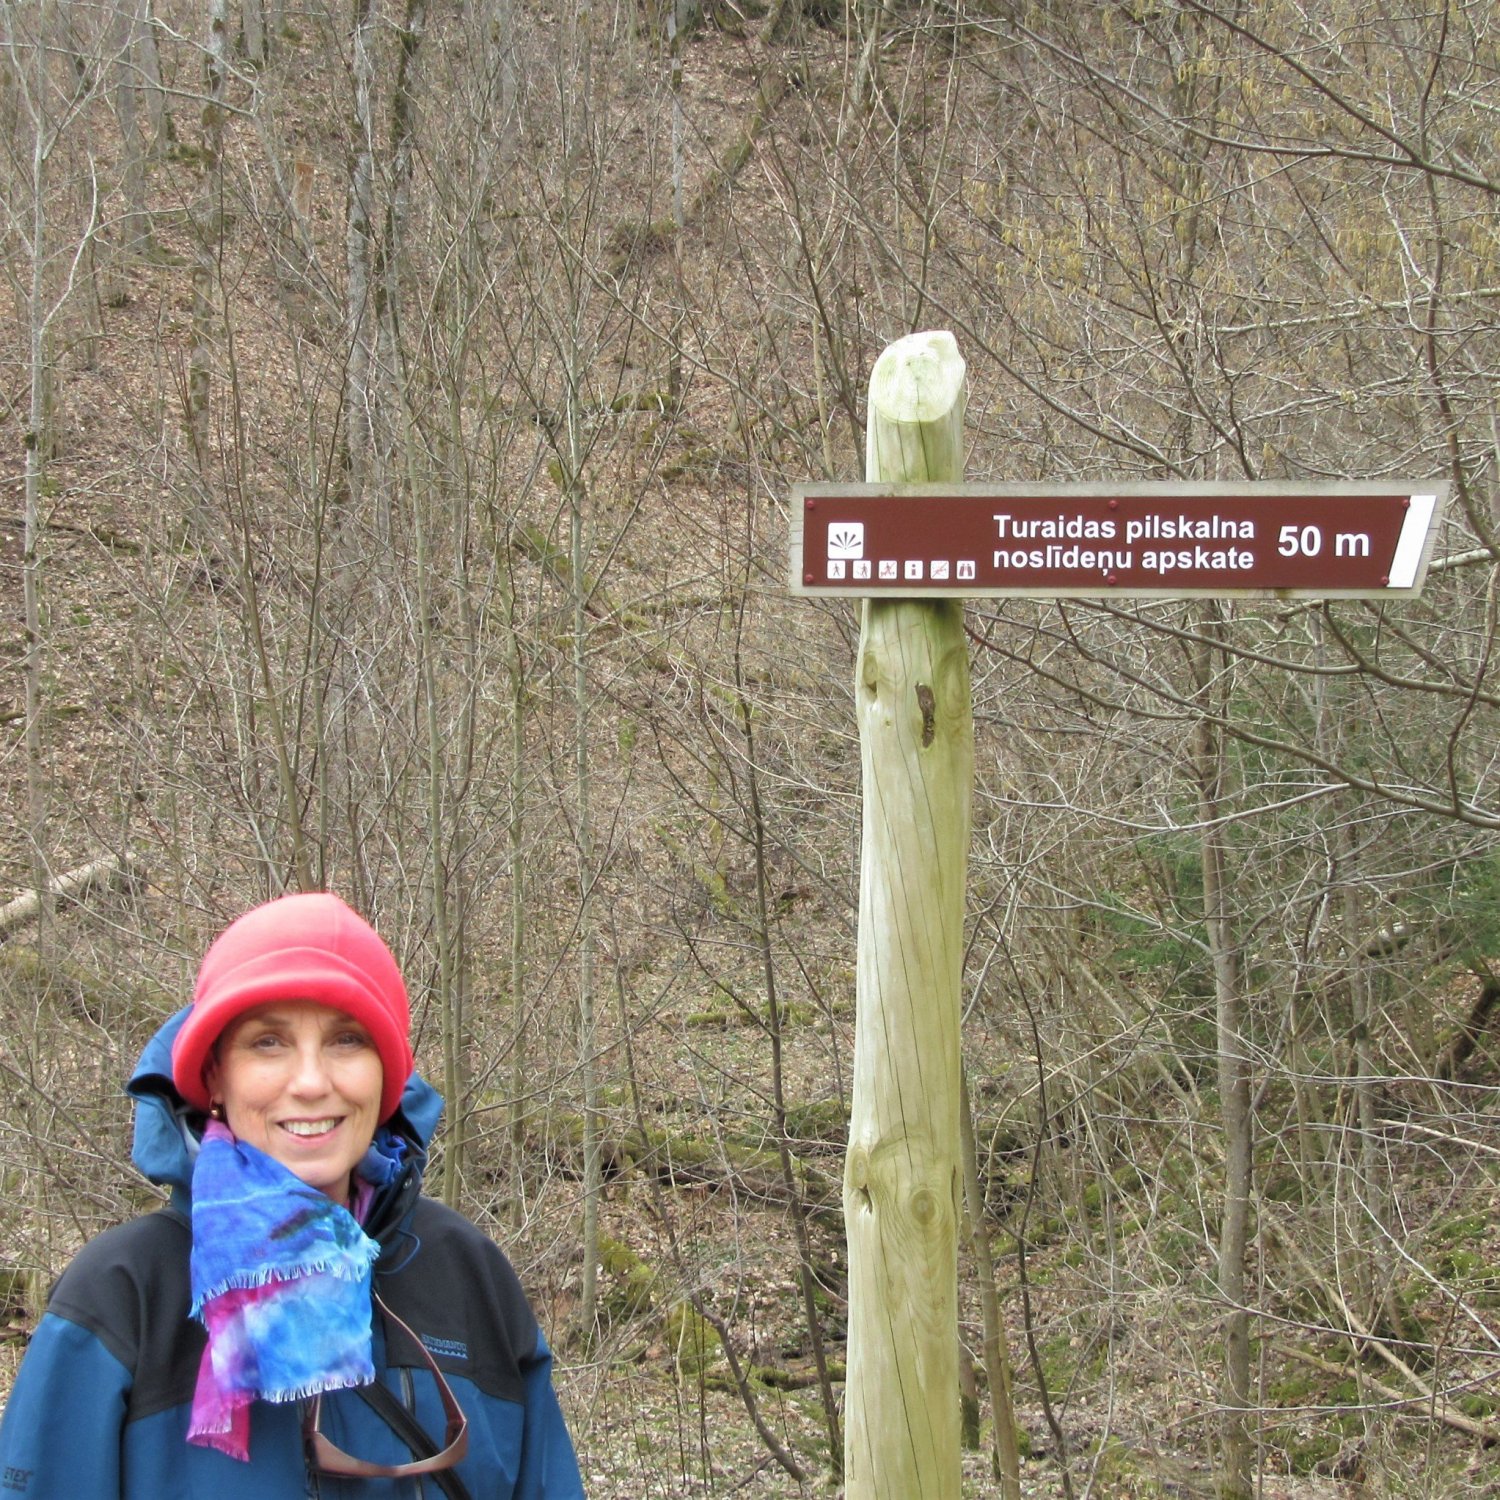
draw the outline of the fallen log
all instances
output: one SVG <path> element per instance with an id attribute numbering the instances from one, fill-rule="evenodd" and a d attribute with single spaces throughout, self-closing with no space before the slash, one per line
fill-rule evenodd
<path id="1" fill-rule="evenodd" d="M 1464 1065 L 1479 1047 L 1485 1032 L 1500 1002 L 1500 982 L 1492 979 L 1483 983 L 1479 995 L 1455 1034 L 1443 1045 L 1434 1062 L 1433 1077 L 1446 1082 L 1454 1081 Z"/>
<path id="2" fill-rule="evenodd" d="M 648 1177 L 669 1188 L 701 1187 L 710 1190 L 727 1189 L 744 1194 L 749 1199 L 774 1206 L 787 1206 L 787 1188 L 778 1153 L 768 1147 L 752 1145 L 719 1136 L 709 1137 L 631 1125 L 620 1131 L 604 1129 L 599 1140 L 605 1181 L 626 1185 L 633 1176 Z M 560 1111 L 549 1114 L 530 1138 L 531 1149 L 549 1158 L 556 1168 L 570 1175 L 581 1172 L 582 1116 Z M 816 1212 L 839 1204 L 840 1186 L 820 1165 L 793 1155 L 793 1175 L 807 1205 Z"/>
<path id="3" fill-rule="evenodd" d="M 40 917 L 43 899 L 52 907 L 79 901 L 100 891 L 129 889 L 145 879 L 147 873 L 132 854 L 107 856 L 90 862 L 49 880 L 41 892 L 33 890 L 17 897 L 0 907 L 0 943 L 7 941 L 21 928 Z"/>

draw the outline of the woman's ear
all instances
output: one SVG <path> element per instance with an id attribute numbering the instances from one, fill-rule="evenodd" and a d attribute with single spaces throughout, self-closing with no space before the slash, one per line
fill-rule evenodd
<path id="1" fill-rule="evenodd" d="M 220 1076 L 221 1070 L 215 1049 L 206 1060 L 203 1069 L 204 1084 L 209 1095 L 211 1115 L 216 1110 L 222 1113 L 222 1093 L 220 1087 Z"/>

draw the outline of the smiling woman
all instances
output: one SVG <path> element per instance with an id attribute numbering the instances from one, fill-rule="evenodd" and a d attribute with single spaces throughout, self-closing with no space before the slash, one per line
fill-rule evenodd
<path id="1" fill-rule="evenodd" d="M 136 1163 L 148 1177 L 173 1189 L 167 1208 L 110 1230 L 87 1246 L 61 1278 L 24 1359 L 0 1427 L 4 1490 L 31 1500 L 122 1500 L 169 1494 L 184 1500 L 241 1500 L 274 1495 L 491 1497 L 495 1500 L 582 1500 L 581 1477 L 551 1382 L 551 1355 L 507 1259 L 474 1224 L 420 1194 L 422 1168 L 442 1102 L 412 1070 L 407 992 L 395 959 L 371 926 L 331 894 L 289 895 L 248 912 L 219 935 L 200 966 L 192 1004 L 157 1033 L 128 1088 L 137 1102 Z"/>

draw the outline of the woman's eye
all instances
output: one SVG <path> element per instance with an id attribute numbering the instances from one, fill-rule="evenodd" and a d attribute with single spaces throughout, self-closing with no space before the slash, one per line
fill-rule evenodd
<path id="1" fill-rule="evenodd" d="M 369 1045 L 369 1038 L 363 1032 L 344 1032 L 338 1034 L 335 1040 L 335 1045 L 344 1048 L 362 1048 Z"/>

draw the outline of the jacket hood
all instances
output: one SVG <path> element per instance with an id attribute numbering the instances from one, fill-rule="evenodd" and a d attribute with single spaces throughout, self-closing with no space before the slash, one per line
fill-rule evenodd
<path id="1" fill-rule="evenodd" d="M 184 1100 L 173 1082 L 172 1043 L 191 1010 L 188 1005 L 171 1017 L 150 1039 L 124 1091 L 136 1104 L 132 1159 L 137 1168 L 153 1183 L 187 1193 L 205 1116 Z M 426 1152 L 443 1110 L 443 1099 L 435 1090 L 413 1071 L 407 1081 L 397 1110 L 384 1127 L 409 1140 L 419 1161 L 425 1161 Z"/>

